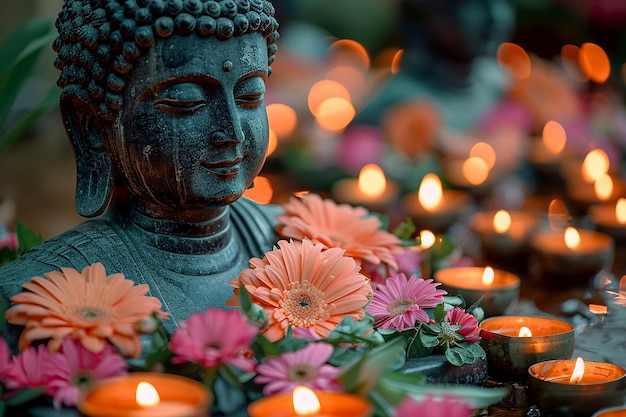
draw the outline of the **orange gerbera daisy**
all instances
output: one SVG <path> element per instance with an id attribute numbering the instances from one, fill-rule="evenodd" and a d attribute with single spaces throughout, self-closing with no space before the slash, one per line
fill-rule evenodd
<path id="1" fill-rule="evenodd" d="M 25 290 L 11 298 L 12 307 L 6 311 L 6 317 L 9 323 L 26 326 L 20 337 L 19 348 L 22 350 L 36 340 L 50 339 L 48 346 L 51 351 L 58 351 L 65 338 L 78 339 L 86 349 L 94 353 L 99 353 L 104 349 L 107 339 L 127 357 L 136 357 L 141 354 L 141 346 L 136 326 L 139 321 L 155 314 L 162 319 L 168 316 L 161 309 L 161 302 L 154 297 L 144 295 L 150 290 L 146 284 L 136 285 L 119 273 L 107 276 L 104 266 L 99 262 L 86 267 L 80 272 L 71 268 L 63 268 L 59 271 L 46 272 L 44 277 L 33 277 L 30 282 L 22 285 Z"/>
<path id="2" fill-rule="evenodd" d="M 345 251 L 339 248 L 326 249 L 324 245 L 306 239 L 301 242 L 282 240 L 278 242 L 278 249 L 266 253 L 263 259 L 253 257 L 250 261 L 251 269 L 245 269 L 231 283 L 235 288 L 235 296 L 228 301 L 228 305 L 234 306 L 238 305 L 239 288 L 244 287 L 250 294 L 254 302 L 266 310 L 269 322 L 264 332 L 269 341 L 276 341 L 285 336 L 289 326 L 296 327 L 309 328 L 321 337 L 327 336 L 346 315 L 358 320 L 362 319 L 365 314 L 364 307 L 371 298 L 372 290 L 367 278 L 359 272 L 360 268 L 353 259 L 344 255 Z"/>
<path id="3" fill-rule="evenodd" d="M 363 260 L 375 265 L 384 263 L 394 268 L 398 268 L 393 253 L 401 253 L 401 241 L 393 234 L 381 229 L 382 222 L 378 217 L 371 215 L 364 207 L 355 207 L 345 204 L 337 204 L 329 199 L 323 200 L 319 195 L 312 193 L 299 197 L 292 196 L 288 202 L 283 205 L 284 213 L 276 217 L 282 224 L 278 229 L 278 233 L 283 237 L 301 240 L 307 238 L 328 248 L 337 247 L 345 249 L 345 256 L 353 257 L 359 266 Z"/>

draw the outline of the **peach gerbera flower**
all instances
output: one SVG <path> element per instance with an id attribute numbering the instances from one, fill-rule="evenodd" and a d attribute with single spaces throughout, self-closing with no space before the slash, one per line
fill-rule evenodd
<path id="1" fill-rule="evenodd" d="M 144 295 L 150 290 L 146 284 L 136 285 L 119 273 L 107 276 L 104 266 L 99 262 L 86 267 L 80 272 L 71 268 L 63 268 L 59 271 L 46 272 L 44 277 L 33 277 L 30 282 L 21 286 L 26 290 L 10 298 L 12 306 L 6 313 L 6 318 L 10 323 L 25 326 L 19 341 L 19 348 L 24 350 L 32 341 L 50 338 L 48 348 L 53 352 L 58 351 L 65 338 L 78 339 L 86 349 L 94 353 L 99 353 L 104 349 L 107 340 L 117 347 L 125 356 L 138 357 L 142 351 L 136 324 L 140 321 L 155 314 L 161 318 L 167 317 L 167 313 L 161 311 L 161 302 L 154 297 Z"/>
<path id="2" fill-rule="evenodd" d="M 228 301 L 228 305 L 237 306 L 239 289 L 242 285 L 249 292 L 254 302 L 265 309 L 268 314 L 268 325 L 264 330 L 265 336 L 271 341 L 276 341 L 284 337 L 290 326 L 309 328 L 322 337 L 327 336 L 346 315 L 358 320 L 362 319 L 365 314 L 364 308 L 370 299 L 372 291 L 367 278 L 359 272 L 359 267 L 353 259 L 344 255 L 345 251 L 339 248 L 326 249 L 324 245 L 306 239 L 300 242 L 282 240 L 278 242 L 278 249 L 266 253 L 263 259 L 255 258 L 250 259 L 251 269 L 245 269 L 231 283 L 235 288 L 235 296 Z"/>
<path id="3" fill-rule="evenodd" d="M 313 193 L 299 197 L 291 197 L 289 201 L 283 205 L 284 213 L 276 218 L 283 224 L 278 228 L 278 232 L 282 237 L 301 240 L 307 238 L 328 248 L 337 247 L 345 249 L 345 256 L 352 257 L 360 264 L 363 260 L 375 265 L 384 263 L 394 268 L 398 267 L 393 254 L 401 251 L 401 241 L 393 234 L 381 229 L 382 222 L 375 216 L 370 215 L 365 208 L 336 203 L 329 199 L 324 200 L 318 195 Z"/>

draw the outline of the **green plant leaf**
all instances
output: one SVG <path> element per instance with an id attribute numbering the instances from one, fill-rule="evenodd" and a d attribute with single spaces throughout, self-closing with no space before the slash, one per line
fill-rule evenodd
<path id="1" fill-rule="evenodd" d="M 42 385 L 41 387 L 31 388 L 24 388 L 6 398 L 4 402 L 7 407 L 13 407 L 24 404 L 33 400 L 41 396 L 44 392 L 46 387 Z"/>
<path id="2" fill-rule="evenodd" d="M 422 345 L 427 348 L 433 348 L 439 345 L 439 337 L 436 335 L 429 334 L 424 332 L 425 331 L 420 331 L 419 334 L 419 338 Z"/>
<path id="3" fill-rule="evenodd" d="M 30 249 L 38 245 L 43 241 L 42 236 L 38 234 L 33 230 L 27 227 L 19 220 L 16 225 L 16 233 L 18 241 L 18 253 L 21 255 L 28 251 Z"/>
<path id="4" fill-rule="evenodd" d="M 464 364 L 464 360 L 462 356 L 456 351 L 451 348 L 445 350 L 445 355 L 449 362 L 453 365 L 457 366 L 461 366 Z"/>
<path id="5" fill-rule="evenodd" d="M 445 304 L 441 303 L 435 307 L 434 314 L 434 319 L 436 323 L 441 323 L 441 322 L 444 318 L 446 315 L 446 313 L 444 309 L 444 305 Z"/>

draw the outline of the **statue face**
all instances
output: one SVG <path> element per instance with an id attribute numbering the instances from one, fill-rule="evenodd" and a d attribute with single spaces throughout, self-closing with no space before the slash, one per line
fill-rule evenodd
<path id="1" fill-rule="evenodd" d="M 252 182 L 261 169 L 266 152 L 268 136 L 267 118 L 263 101 L 267 74 L 267 44 L 260 33 L 253 33 L 226 39 L 175 36 L 160 41 L 136 64 L 124 95 L 124 106 L 117 121 L 115 138 L 109 149 L 133 193 L 146 200 L 172 207 L 199 209 L 229 204 L 239 198 Z"/>

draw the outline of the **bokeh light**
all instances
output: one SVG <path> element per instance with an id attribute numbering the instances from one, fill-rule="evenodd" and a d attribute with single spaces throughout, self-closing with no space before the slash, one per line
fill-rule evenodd
<path id="1" fill-rule="evenodd" d="M 498 46 L 496 55 L 499 65 L 507 70 L 512 77 L 521 80 L 528 78 L 530 76 L 532 67 L 530 59 L 527 53 L 523 48 L 516 44 L 508 42 L 504 42 Z"/>

